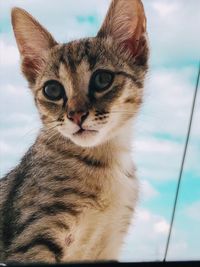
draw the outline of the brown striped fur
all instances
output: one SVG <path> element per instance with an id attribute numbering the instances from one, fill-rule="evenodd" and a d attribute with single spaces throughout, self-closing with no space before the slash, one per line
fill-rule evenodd
<path id="1" fill-rule="evenodd" d="M 108 260 L 117 259 L 124 236 L 127 231 L 137 198 L 138 188 L 134 165 L 131 160 L 131 124 L 135 117 L 142 102 L 144 79 L 147 71 L 148 49 L 146 34 L 146 20 L 141 0 L 113 0 L 103 25 L 96 37 L 83 39 L 65 44 L 58 44 L 48 32 L 30 15 L 24 10 L 15 7 L 12 12 L 12 23 L 18 47 L 21 55 L 22 69 L 31 89 L 43 123 L 43 127 L 36 141 L 24 156 L 18 166 L 0 180 L 0 260 L 10 262 L 47 262 L 51 263 L 60 262 L 93 260 Z M 112 85 L 103 92 L 94 91 L 90 84 L 90 79 L 94 72 L 103 69 L 112 71 L 114 78 Z M 67 97 L 57 101 L 50 101 L 44 96 L 43 91 L 44 83 L 50 80 L 58 80 L 63 86 Z M 80 127 L 66 116 L 70 109 L 78 113 L 85 109 L 88 113 L 81 127 L 95 132 L 86 131 L 80 134 L 76 134 Z"/>

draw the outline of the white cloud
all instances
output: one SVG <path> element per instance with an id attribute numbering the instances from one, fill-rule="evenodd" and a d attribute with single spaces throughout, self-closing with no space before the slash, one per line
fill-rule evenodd
<path id="1" fill-rule="evenodd" d="M 159 196 L 159 192 L 154 188 L 150 182 L 146 180 L 142 180 L 141 182 L 140 180 L 140 201 L 144 200 L 147 201 L 156 197 Z"/>
<path id="2" fill-rule="evenodd" d="M 16 98 L 20 97 L 27 98 L 27 93 L 28 89 L 25 88 L 21 86 L 22 87 L 16 86 L 15 86 L 12 84 L 7 84 L 5 85 L 1 85 L 0 90 L 0 91 L 3 97 L 6 93 L 7 95 L 8 96 L 12 96 L 10 97 Z"/>
<path id="3" fill-rule="evenodd" d="M 103 15 L 107 10 L 108 7 L 111 0 L 101 0 L 101 4 L 100 5 L 98 0 L 87 0 L 83 2 L 84 1 L 74 0 L 73 2 L 70 0 L 59 0 L 59 5 L 53 0 L 45 0 L 41 2 L 40 0 L 29 0 L 29 2 L 27 2 L 23 0 L 6 0 L 8 1 L 3 1 L 0 6 L 5 12 L 9 12 L 12 7 L 16 6 L 24 8 L 36 12 L 41 15 L 46 11 L 47 11 L 49 15 L 48 19 L 52 21 L 52 16 L 54 13 L 54 18 L 56 18 L 56 12 L 54 11 L 58 11 L 62 12 L 62 15 L 68 15 L 73 16 L 76 14 L 80 13 L 84 13 L 88 14 L 88 13 L 96 11 L 98 6 L 98 12 Z M 5 17 L 5 13 L 0 15 L 2 16 L 0 17 Z M 47 7 L 47 2 L 48 4 L 48 10 Z"/>
<path id="4" fill-rule="evenodd" d="M 137 130 L 139 134 L 152 133 L 157 133 L 161 134 L 163 133 L 179 137 L 183 137 L 187 131 L 187 130 L 193 97 L 193 95 L 196 79 L 197 69 L 190 67 L 192 68 L 180 69 L 181 70 L 173 69 L 156 69 L 151 71 L 146 82 L 145 94 L 144 99 L 144 104 L 142 110 L 138 119 Z"/>
<path id="5" fill-rule="evenodd" d="M 135 126 L 135 136 L 133 142 L 133 157 L 138 167 L 138 176 L 144 179 L 155 179 L 159 181 L 165 180 L 177 179 L 179 173 L 188 126 L 196 79 L 197 69 L 187 67 L 179 70 L 171 69 L 153 70 L 146 83 L 145 96 L 145 100 L 141 111 Z M 197 104 L 196 115 L 194 119 L 190 141 L 184 170 L 190 171 L 197 174 L 200 173 L 200 167 L 198 160 L 200 156 L 199 143 L 200 127 L 198 121 L 199 121 L 198 110 L 200 106 L 200 95 L 197 100 Z"/>
<path id="6" fill-rule="evenodd" d="M 193 174 L 194 176 L 195 174 L 197 178 L 200 179 L 200 166 L 199 162 L 200 156 L 200 148 L 199 146 L 200 142 L 197 141 L 193 142 L 191 137 L 191 140 L 189 144 L 188 150 L 186 158 L 185 167 L 184 166 L 185 171 L 187 171 Z"/>
<path id="7" fill-rule="evenodd" d="M 163 219 L 159 221 L 154 224 L 154 231 L 157 233 L 164 234 L 166 235 L 169 231 L 169 224 Z"/>
<path id="8" fill-rule="evenodd" d="M 26 142 L 24 141 L 28 138 L 31 138 L 32 140 L 32 136 L 36 137 L 35 136 L 38 131 L 39 127 L 39 123 L 37 121 L 29 120 L 29 121 L 23 124 L 23 126 L 13 125 L 15 126 L 11 125 L 8 128 L 2 129 L 0 135 L 2 140 L 6 141 L 4 142 L 9 142 L 14 140 L 18 141 L 21 139 L 20 145 L 23 147 L 24 146 L 26 146 Z"/>
<path id="9" fill-rule="evenodd" d="M 166 139 L 161 140 L 148 136 L 138 138 L 133 143 L 133 152 L 132 156 L 138 168 L 137 172 L 140 179 L 163 181 L 176 180 L 178 179 L 183 153 L 184 146 L 184 142 L 180 143 L 175 141 L 165 140 Z M 199 157 L 200 159 L 200 151 L 197 144 L 191 140 L 189 144 L 186 160 L 184 168 L 184 172 L 190 172 L 194 174 L 200 178 L 199 174 L 200 172 Z"/>
<path id="10" fill-rule="evenodd" d="M 166 248 L 166 244 L 169 230 L 169 223 L 164 217 L 154 213 L 142 207 L 138 207 L 134 216 L 132 220 L 132 223 L 125 241 L 122 251 L 120 261 L 162 261 L 164 257 L 164 253 Z M 175 221 L 170 242 L 167 256 L 167 260 L 182 260 L 199 259 L 199 230 L 198 224 L 192 224 L 183 226 L 183 224 L 176 224 L 176 221 Z M 195 205 L 195 211 L 197 207 L 199 214 L 199 203 Z M 186 219 L 183 214 L 181 220 L 181 221 Z M 194 227 L 196 227 L 196 231 L 192 231 Z"/>
<path id="11" fill-rule="evenodd" d="M 140 138 L 142 139 L 138 139 L 134 142 L 134 146 L 137 151 L 153 154 L 152 153 L 158 153 L 168 154 L 173 152 L 173 153 L 180 150 L 180 145 L 175 142 L 174 142 L 167 140 L 158 140 L 155 138 L 145 138 L 147 139 Z"/>
<path id="12" fill-rule="evenodd" d="M 10 18 L 10 14 L 12 6 L 17 6 L 23 8 L 33 15 L 36 19 L 40 21 L 55 37 L 59 42 L 66 42 L 73 39 L 78 38 L 85 37 L 94 33 L 95 33 L 100 25 L 101 21 L 106 12 L 109 5 L 110 0 L 101 0 L 100 5 L 98 0 L 89 0 L 85 1 L 75 0 L 74 1 L 68 0 L 59 0 L 59 4 L 53 0 L 45 0 L 41 2 L 40 0 L 31 0 L 27 1 L 19 0 L 9 0 L 1 2 L 1 8 L 4 12 L 1 13 L 0 18 L 2 19 L 6 17 Z M 79 23 L 77 19 L 78 16 L 85 17 L 94 16 L 96 23 Z M 11 38 L 7 36 L 8 40 Z"/>
<path id="13" fill-rule="evenodd" d="M 137 220 L 141 221 L 145 221 L 146 222 L 150 221 L 152 216 L 150 212 L 149 211 L 144 209 L 141 209 L 135 213 L 138 215 L 136 216 Z M 134 224 L 133 222 L 132 224 Z"/>
<path id="14" fill-rule="evenodd" d="M 178 9 L 177 3 L 176 2 L 172 2 L 170 3 L 157 1 L 152 3 L 152 7 L 156 10 L 161 17 L 171 16 L 175 15 L 173 13 L 177 11 Z"/>
<path id="15" fill-rule="evenodd" d="M 1 100 L 0 113 L 1 128 L 0 133 L 0 151 L 1 165 L 0 172 L 2 176 L 9 171 L 11 167 L 15 166 L 28 148 L 34 141 L 39 129 L 40 125 L 38 115 L 36 110 L 34 106 L 34 101 L 29 89 L 19 85 L 15 86 L 11 84 L 0 84 L 0 96 Z"/>
<path id="16" fill-rule="evenodd" d="M 12 153 L 13 151 L 12 146 L 11 146 L 8 144 L 2 141 L 0 141 L 0 151 L 2 155 L 9 154 L 7 153 Z"/>
<path id="17" fill-rule="evenodd" d="M 6 67 L 18 64 L 19 62 L 19 53 L 17 48 L 16 47 L 16 46 L 10 44 L 6 44 L 3 40 L 0 40 L 0 67 Z"/>
<path id="18" fill-rule="evenodd" d="M 200 179 L 200 166 L 199 162 L 200 156 L 200 122 L 199 124 L 200 118 L 200 91 L 199 89 L 196 102 L 196 106 L 193 120 L 191 132 L 186 159 L 185 169 L 196 175 L 196 177 Z"/>
<path id="19" fill-rule="evenodd" d="M 12 80 L 11 82 L 9 81 L 10 83 L 3 84 L 2 82 L 0 85 L 0 94 L 1 104 L 0 108 L 1 114 L 0 112 L 1 117 L 5 119 L 7 116 L 8 113 L 10 117 L 11 116 L 15 116 L 15 114 L 23 114 L 26 116 L 33 113 L 37 114 L 36 110 L 34 106 L 34 100 L 30 89 L 26 87 L 22 84 L 20 85 L 16 85 L 12 84 Z"/>
<path id="20" fill-rule="evenodd" d="M 200 41 L 199 37 L 200 33 L 200 29 L 198 25 L 200 25 L 200 18 L 199 14 L 200 6 L 200 1 L 196 0 L 186 1 L 188 0 L 178 0 L 174 1 L 168 0 L 143 0 L 147 15 L 148 26 L 148 30 L 150 38 L 151 50 L 154 64 L 178 64 L 180 67 L 180 63 L 191 62 L 195 60 L 198 61 L 199 59 L 199 53 Z"/>
<path id="21" fill-rule="evenodd" d="M 32 117 L 29 117 L 31 116 L 23 113 L 15 112 L 17 113 L 8 114 L 8 117 L 7 115 L 6 119 L 9 123 L 13 123 L 16 122 L 17 119 L 17 123 L 27 123 L 31 122 L 32 125 L 33 120 L 32 122 Z"/>
<path id="22" fill-rule="evenodd" d="M 190 217 L 190 218 L 200 222 L 200 201 L 196 201 L 198 202 L 195 202 L 191 204 L 185 208 L 185 214 Z"/>
<path id="23" fill-rule="evenodd" d="M 140 207 L 136 212 L 136 213 L 132 220 L 132 223 L 123 248 L 121 258 L 122 261 L 132 261 L 155 260 L 162 260 L 165 246 L 166 242 L 167 232 L 168 234 L 169 225 L 165 218 L 161 216 L 154 214 L 147 210 Z"/>
<path id="24" fill-rule="evenodd" d="M 185 260 L 189 260 L 190 256 L 186 253 L 188 253 L 188 243 L 185 241 L 182 241 L 178 242 L 171 244 L 170 251 L 170 260 L 183 260 L 185 257 Z"/>
<path id="25" fill-rule="evenodd" d="M 164 181 L 173 179 L 177 179 L 180 166 L 180 163 L 183 150 L 183 146 L 180 144 L 173 141 L 165 140 L 158 140 L 155 138 L 148 136 L 144 137 L 138 137 L 133 143 L 133 157 L 138 167 L 138 175 L 141 179 L 145 179 L 147 180 L 151 179 L 153 180 Z"/>
<path id="26" fill-rule="evenodd" d="M 21 127 L 14 125 L 16 126 L 9 125 L 9 127 L 7 128 L 1 129 L 0 134 L 0 160 L 1 164 L 0 169 L 0 177 L 3 177 L 11 168 L 15 167 L 28 149 L 34 142 L 38 133 L 39 127 L 37 123 L 33 122 L 31 124 L 27 122 L 25 124 L 25 121 Z"/>

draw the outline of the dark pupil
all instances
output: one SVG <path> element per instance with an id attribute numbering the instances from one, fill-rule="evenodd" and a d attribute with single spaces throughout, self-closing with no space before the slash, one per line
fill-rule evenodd
<path id="1" fill-rule="evenodd" d="M 95 80 L 96 89 L 99 90 L 105 89 L 106 88 L 111 84 L 112 80 L 112 75 L 109 73 L 100 73 L 96 75 Z"/>
<path id="2" fill-rule="evenodd" d="M 51 100 L 58 100 L 62 98 L 62 95 L 63 91 L 62 87 L 59 83 L 55 82 L 51 82 L 53 83 L 46 84 L 46 86 L 44 88 L 44 92 L 48 99 L 49 98 Z"/>

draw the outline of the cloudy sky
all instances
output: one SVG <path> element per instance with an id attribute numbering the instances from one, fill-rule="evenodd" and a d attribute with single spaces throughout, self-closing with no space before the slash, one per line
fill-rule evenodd
<path id="1" fill-rule="evenodd" d="M 148 20 L 148 28 L 151 50 L 150 71 L 146 81 L 145 98 L 144 105 L 137 120 L 133 137 L 133 158 L 137 165 L 141 186 L 140 201 L 121 255 L 121 260 L 126 261 L 161 260 L 163 259 L 169 225 L 185 140 L 197 75 L 200 55 L 200 18 L 199 14 L 200 6 L 200 0 L 143 0 Z M 45 25 L 58 41 L 65 42 L 77 38 L 88 36 L 94 36 L 100 26 L 109 4 L 110 0 L 42 0 L 5 0 L 0 0 L 0 154 L 0 172 L 2 176 L 14 166 L 36 137 L 40 125 L 36 109 L 33 104 L 33 100 L 26 82 L 21 76 L 19 68 L 19 57 L 10 22 L 10 9 L 14 6 L 23 7 Z M 184 168 L 179 198 L 173 231 L 167 259 L 172 260 L 200 259 L 200 161 L 200 93 L 198 93 L 190 140 Z"/>

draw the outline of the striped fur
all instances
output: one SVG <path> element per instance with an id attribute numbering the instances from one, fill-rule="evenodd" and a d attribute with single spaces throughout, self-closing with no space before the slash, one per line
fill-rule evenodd
<path id="1" fill-rule="evenodd" d="M 146 38 L 146 20 L 143 8 L 140 0 L 130 0 L 128 5 L 126 0 L 113 0 L 103 25 L 96 37 L 83 39 L 65 44 L 58 44 L 48 32 L 32 17 L 26 11 L 16 8 L 12 11 L 12 22 L 22 62 L 22 69 L 31 89 L 42 120 L 43 126 L 35 142 L 22 159 L 18 166 L 0 180 L 0 260 L 10 262 L 47 262 L 51 263 L 62 262 L 92 260 L 110 260 L 118 258 L 124 236 L 127 231 L 137 201 L 138 187 L 134 166 L 131 160 L 131 125 L 141 105 L 145 75 L 147 71 L 148 51 L 148 46 Z M 94 91 L 90 81 L 94 72 L 103 69 L 112 71 L 114 78 L 112 85 L 103 92 Z M 43 93 L 43 85 L 50 80 L 58 80 L 63 86 L 66 97 L 56 101 L 48 100 Z M 88 114 L 82 125 L 84 129 L 94 131 L 77 134 L 80 127 L 67 117 L 68 109 L 79 110 L 86 109 Z"/>

